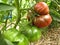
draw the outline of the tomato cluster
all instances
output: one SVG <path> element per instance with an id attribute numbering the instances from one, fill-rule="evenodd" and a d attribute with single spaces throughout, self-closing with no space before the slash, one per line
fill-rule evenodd
<path id="1" fill-rule="evenodd" d="M 52 18 L 49 13 L 49 9 L 48 5 L 44 2 L 37 2 L 39 3 L 35 4 L 34 9 L 35 13 L 39 14 L 32 19 L 33 20 L 33 24 L 38 27 L 41 28 L 46 27 L 50 25 L 52 21 Z M 30 19 L 32 15 L 30 15 L 31 13 L 27 16 L 29 21 L 29 19 Z"/>
<path id="2" fill-rule="evenodd" d="M 11 28 L 5 31 L 4 32 L 3 34 L 4 38 L 12 42 L 13 43 L 18 43 L 15 45 L 29 45 L 30 42 L 33 42 L 39 40 L 41 37 L 41 33 L 40 29 L 34 26 L 33 27 L 29 26 L 25 29 L 23 30 L 21 30 L 21 32 L 15 29 L 16 28 Z"/>
<path id="3" fill-rule="evenodd" d="M 5 38 L 8 39 L 9 41 L 11 41 L 11 42 L 18 42 L 17 45 L 29 45 L 29 41 L 32 42 L 39 40 L 41 38 L 41 31 L 40 28 L 42 28 L 50 25 L 52 21 L 52 17 L 50 16 L 50 14 L 49 14 L 49 8 L 48 5 L 45 2 L 39 2 L 34 6 L 34 10 L 33 11 L 29 11 L 29 13 L 28 14 L 27 17 L 30 22 L 27 22 L 27 20 L 24 20 L 23 21 L 21 20 L 21 22 L 20 22 L 20 29 L 19 30 L 20 30 L 20 32 L 14 28 L 12 28 L 5 31 L 4 31 L 3 35 Z M 33 24 L 33 26 L 30 25 L 28 25 L 29 24 L 32 23 Z M 36 13 L 35 15 L 34 13 Z M 27 25 L 26 24 L 27 24 Z M 35 26 L 34 26 L 35 25 Z"/>

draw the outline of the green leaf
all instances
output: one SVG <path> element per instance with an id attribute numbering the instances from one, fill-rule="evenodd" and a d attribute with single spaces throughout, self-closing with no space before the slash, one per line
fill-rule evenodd
<path id="1" fill-rule="evenodd" d="M 1 36 L 0 38 L 0 45 L 7 45 L 7 44 L 3 38 Z"/>
<path id="2" fill-rule="evenodd" d="M 49 0 L 34 0 L 37 2 L 47 2 Z"/>
<path id="3" fill-rule="evenodd" d="M 50 11 L 51 17 L 52 15 L 53 20 L 60 22 L 60 14 L 55 10 L 51 9 Z"/>
<path id="4" fill-rule="evenodd" d="M 9 0 L 1 0 L 5 3 Z"/>
<path id="5" fill-rule="evenodd" d="M 47 0 L 47 2 L 46 2 L 49 7 L 50 5 L 52 1 L 53 0 Z"/>
<path id="6" fill-rule="evenodd" d="M 7 4 L 1 3 L 0 4 L 0 11 L 2 11 L 13 10 L 15 7 Z"/>
<path id="7" fill-rule="evenodd" d="M 13 43 L 6 39 L 3 39 L 6 41 L 7 45 L 15 45 Z"/>

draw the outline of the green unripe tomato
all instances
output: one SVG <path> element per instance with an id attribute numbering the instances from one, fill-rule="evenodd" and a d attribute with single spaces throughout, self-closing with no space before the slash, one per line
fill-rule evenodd
<path id="1" fill-rule="evenodd" d="M 33 42 L 39 40 L 41 37 L 41 32 L 39 28 L 32 26 L 34 27 L 27 27 L 27 29 L 22 31 L 22 32 L 29 40 L 29 41 Z"/>
<path id="2" fill-rule="evenodd" d="M 19 42 L 18 43 L 18 45 L 29 45 L 29 41 L 28 41 L 27 37 L 26 37 L 22 34 L 20 34 L 15 37 L 15 41 Z"/>
<path id="3" fill-rule="evenodd" d="M 3 36 L 7 39 L 13 42 L 14 42 L 15 38 L 18 33 L 18 30 L 17 30 L 13 28 L 12 28 L 10 29 L 9 29 L 5 31 L 4 30 Z"/>

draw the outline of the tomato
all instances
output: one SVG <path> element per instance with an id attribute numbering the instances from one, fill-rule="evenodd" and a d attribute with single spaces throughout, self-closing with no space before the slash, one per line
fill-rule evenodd
<path id="1" fill-rule="evenodd" d="M 9 29 L 5 31 L 4 30 L 3 36 L 7 39 L 13 42 L 14 41 L 17 34 L 18 34 L 18 30 L 17 30 L 13 28 L 12 28 L 10 29 Z"/>
<path id="2" fill-rule="evenodd" d="M 40 28 L 42 28 L 50 25 L 52 21 L 52 17 L 48 14 L 47 15 L 43 15 L 35 17 L 33 21 L 34 25 Z"/>
<path id="3" fill-rule="evenodd" d="M 27 37 L 26 37 L 22 34 L 20 34 L 15 37 L 15 41 L 19 42 L 18 43 L 17 45 L 29 45 L 29 41 L 28 41 Z"/>
<path id="4" fill-rule="evenodd" d="M 26 37 L 22 34 L 17 32 L 19 31 L 13 28 L 5 31 L 4 30 L 4 35 L 5 39 L 7 39 L 11 41 L 12 42 L 18 42 L 18 44 L 16 45 L 29 45 L 29 41 L 28 41 L 27 37 Z"/>
<path id="5" fill-rule="evenodd" d="M 48 5 L 44 2 L 40 2 L 38 3 L 34 6 L 34 10 L 38 13 L 42 15 L 45 15 L 49 13 L 49 9 Z"/>
<path id="6" fill-rule="evenodd" d="M 3 42 L 3 44 L 2 45 L 15 45 L 10 41 L 6 39 L 4 39 L 6 43 L 6 44 Z M 1 44 L 0 45 L 1 45 Z"/>
<path id="7" fill-rule="evenodd" d="M 23 30 L 21 31 L 22 33 L 23 34 L 28 38 L 30 42 L 33 42 L 39 40 L 41 37 L 41 32 L 39 28 L 33 26 L 33 27 L 28 26 L 26 30 Z"/>
<path id="8" fill-rule="evenodd" d="M 12 42 L 8 40 L 3 38 L 4 37 L 1 38 L 0 36 L 0 45 L 13 45 L 13 43 Z"/>

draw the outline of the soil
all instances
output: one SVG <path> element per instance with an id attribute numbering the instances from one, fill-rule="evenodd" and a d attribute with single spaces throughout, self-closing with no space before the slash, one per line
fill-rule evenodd
<path id="1" fill-rule="evenodd" d="M 54 29 L 49 29 L 49 30 L 46 35 L 47 36 L 42 35 L 42 38 L 38 41 L 30 44 L 33 45 L 60 45 L 60 28 L 52 28 Z"/>

